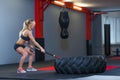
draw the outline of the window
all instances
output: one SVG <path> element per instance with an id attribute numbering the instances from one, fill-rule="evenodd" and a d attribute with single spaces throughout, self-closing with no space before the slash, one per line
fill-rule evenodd
<path id="1" fill-rule="evenodd" d="M 103 44 L 104 44 L 104 24 L 110 24 L 110 34 L 111 44 L 120 44 L 120 17 L 112 16 L 107 15 L 103 15 L 102 18 L 102 38 L 103 42 L 102 40 Z"/>

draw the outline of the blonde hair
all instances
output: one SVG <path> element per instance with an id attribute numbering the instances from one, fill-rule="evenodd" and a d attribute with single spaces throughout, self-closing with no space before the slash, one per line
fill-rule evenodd
<path id="1" fill-rule="evenodd" d="M 23 27 L 21 31 L 20 30 L 19 35 L 20 37 L 21 33 L 27 29 L 28 29 L 29 24 L 35 20 L 32 19 L 28 19 L 23 22 Z"/>

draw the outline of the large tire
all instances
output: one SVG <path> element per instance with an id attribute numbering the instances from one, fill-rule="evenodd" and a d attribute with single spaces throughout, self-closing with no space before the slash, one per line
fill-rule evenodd
<path id="1" fill-rule="evenodd" d="M 55 60 L 55 62 L 54 66 L 57 73 L 66 74 L 84 74 L 97 73 L 101 73 L 105 71 L 106 69 L 106 61 L 105 57 L 101 56 L 87 56 L 83 57 L 76 57 L 64 58 Z"/>

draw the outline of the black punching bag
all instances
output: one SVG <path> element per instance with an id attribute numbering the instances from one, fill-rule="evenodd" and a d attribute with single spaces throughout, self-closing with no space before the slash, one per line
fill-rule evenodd
<path id="1" fill-rule="evenodd" d="M 67 39 L 69 35 L 67 29 L 69 25 L 69 20 L 70 22 L 68 12 L 66 11 L 61 11 L 60 14 L 59 18 L 59 22 L 61 29 L 61 33 L 60 34 L 61 38 L 66 39 Z"/>
<path id="2" fill-rule="evenodd" d="M 104 37 L 105 41 L 105 54 L 106 56 L 110 56 L 110 24 L 104 24 L 104 29 L 105 37 L 104 35 L 105 39 Z"/>

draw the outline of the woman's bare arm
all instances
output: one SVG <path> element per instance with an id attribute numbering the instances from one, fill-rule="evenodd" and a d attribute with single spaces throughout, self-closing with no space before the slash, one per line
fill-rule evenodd
<path id="1" fill-rule="evenodd" d="M 37 42 L 36 41 L 34 37 L 33 36 L 31 30 L 30 32 L 29 30 L 28 35 L 33 44 L 38 47 L 41 51 L 41 52 L 45 52 L 45 51 L 41 45 Z"/>

